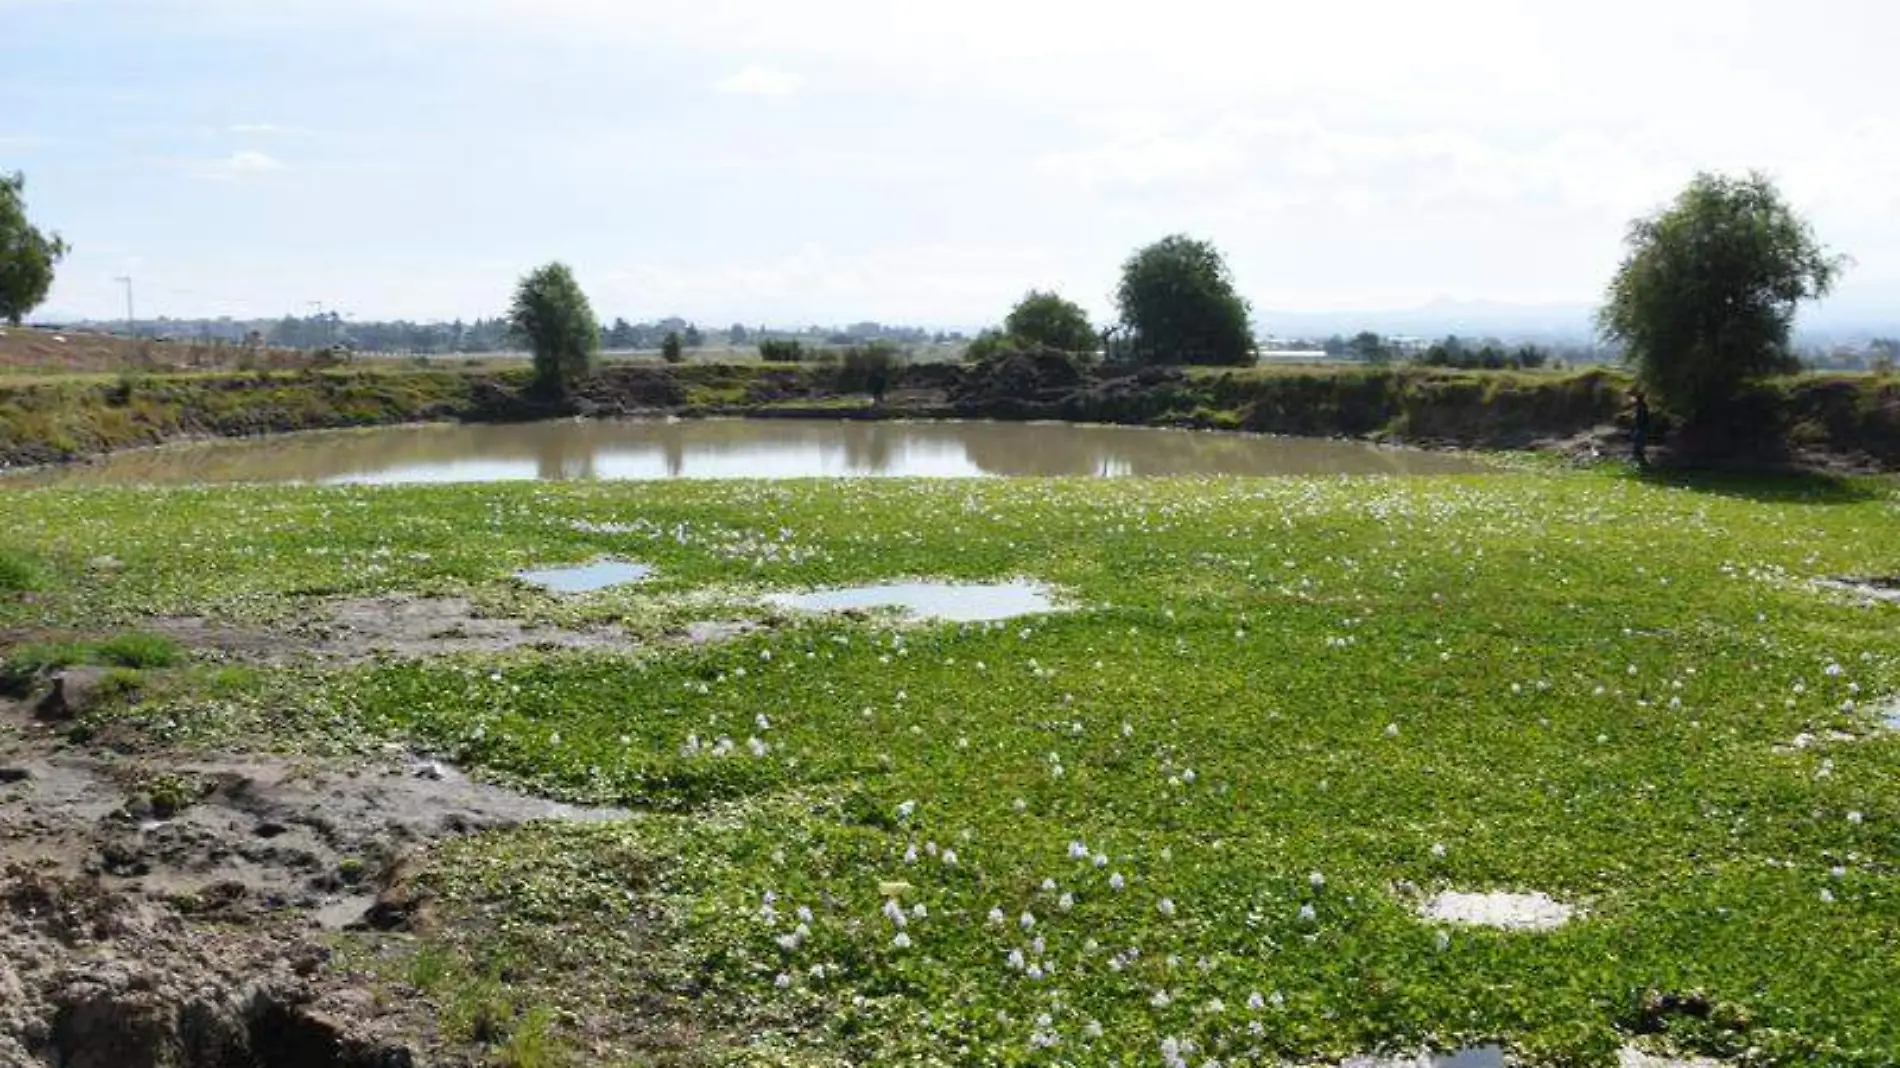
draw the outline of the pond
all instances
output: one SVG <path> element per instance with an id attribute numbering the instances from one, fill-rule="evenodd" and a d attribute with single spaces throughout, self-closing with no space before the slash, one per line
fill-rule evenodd
<path id="1" fill-rule="evenodd" d="M 711 479 L 864 476 L 1089 476 L 1411 474 L 1464 473 L 1489 469 L 1473 457 L 1320 439 L 1284 438 L 1236 433 L 1065 424 L 968 421 L 568 420 L 521 424 L 421 425 L 311 433 L 168 447 L 115 454 L 91 464 L 24 476 L 29 481 L 71 483 L 420 483 L 610 479 Z"/>

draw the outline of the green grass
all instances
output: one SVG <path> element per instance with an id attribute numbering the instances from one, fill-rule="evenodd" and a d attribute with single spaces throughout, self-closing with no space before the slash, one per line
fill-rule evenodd
<path id="1" fill-rule="evenodd" d="M 643 484 L 23 491 L 0 498 L 13 543 L 44 563 L 46 594 L 34 605 L 0 602 L 0 620 L 134 625 L 141 612 L 201 612 L 257 620 L 308 616 L 313 598 L 404 590 L 467 594 L 493 608 L 546 619 L 647 619 L 714 592 L 727 611 L 772 620 L 753 590 L 913 576 L 1034 577 L 1061 588 L 1074 610 L 994 627 L 798 619 L 707 648 L 430 661 L 258 677 L 248 699 L 280 727 L 398 737 L 557 796 L 638 807 L 630 823 L 469 839 L 441 851 L 433 877 L 537 1000 L 606 1014 L 638 979 L 665 982 L 713 1026 L 791 1063 L 1155 1063 L 1163 1039 L 1193 1042 L 1195 1065 L 1497 1039 L 1540 1064 L 1604 1064 L 1639 1025 L 1700 1051 L 1772 1064 L 1889 1065 L 1900 1055 L 1900 956 L 1900 737 L 1877 732 L 1869 707 L 1900 689 L 1900 608 L 1849 604 L 1808 587 L 1810 578 L 1900 573 L 1900 497 L 1887 482 L 1662 480 L 1530 471 L 1460 478 Z M 1537 889 L 1584 907 L 1585 918 L 1549 935 L 1434 928 L 1413 916 L 1399 883 L 1435 890 Z M 509 581 L 515 568 L 603 555 L 656 564 L 651 586 L 557 602 Z M 565 1014 L 476 1029 L 490 1000 L 470 985 L 468 1029 L 527 1058 L 554 1057 Z M 654 980 L 625 931 L 645 908 L 664 920 L 667 968 Z M 1656 993 L 1705 995 L 1711 1012 L 1657 1017 L 1643 1003 Z M 125 564 L 108 582 L 87 574 L 83 558 L 105 552 Z M 462 968 L 431 959 L 414 970 L 445 990 Z"/>
<path id="2" fill-rule="evenodd" d="M 0 550 L 0 596 L 20 593 L 34 588 L 38 581 L 38 570 L 31 561 L 19 554 Z"/>

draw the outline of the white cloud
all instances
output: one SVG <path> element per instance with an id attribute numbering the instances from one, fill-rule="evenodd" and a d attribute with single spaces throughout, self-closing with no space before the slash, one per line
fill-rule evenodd
<path id="1" fill-rule="evenodd" d="M 226 157 L 214 160 L 191 161 L 185 165 L 188 172 L 197 177 L 210 180 L 230 181 L 264 174 L 285 169 L 285 164 L 274 157 L 255 150 L 236 150 Z"/>
<path id="2" fill-rule="evenodd" d="M 747 66 L 720 80 L 714 88 L 724 94 L 781 98 L 793 96 L 803 88 L 805 81 L 803 76 L 771 66 L 754 64 Z"/>

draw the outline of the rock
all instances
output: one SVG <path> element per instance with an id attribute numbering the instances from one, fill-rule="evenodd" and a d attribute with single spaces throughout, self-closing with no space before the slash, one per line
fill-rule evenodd
<path id="1" fill-rule="evenodd" d="M 339 1015 L 322 1011 L 281 993 L 263 992 L 255 999 L 251 1014 L 252 1055 L 256 1063 L 285 1068 L 413 1068 L 414 1056 L 406 1047 L 382 1044 L 353 1034 L 348 1021 Z"/>
<path id="2" fill-rule="evenodd" d="M 383 887 L 373 904 L 366 910 L 361 919 L 345 929 L 413 932 L 426 929 L 430 918 L 428 909 L 432 895 L 416 881 L 417 865 L 408 857 L 395 862 L 383 873 L 380 881 Z"/>
<path id="3" fill-rule="evenodd" d="M 122 962 L 112 962 L 75 979 L 55 996 L 52 1042 L 58 1055 L 57 1063 L 68 1068 L 160 1068 L 183 1060 L 177 1003 L 156 989 L 156 978 Z"/>
<path id="4" fill-rule="evenodd" d="M 30 769 L 19 767 L 0 767 L 0 785 L 10 785 L 28 781 L 33 777 Z"/>
<path id="5" fill-rule="evenodd" d="M 93 667 L 71 667 L 54 674 L 50 680 L 50 689 L 34 705 L 34 717 L 44 722 L 63 722 L 72 720 L 96 707 L 103 698 L 103 684 L 109 673 L 104 669 Z"/>

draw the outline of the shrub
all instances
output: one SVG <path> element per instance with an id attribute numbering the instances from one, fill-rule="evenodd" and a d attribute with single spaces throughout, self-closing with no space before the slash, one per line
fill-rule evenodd
<path id="1" fill-rule="evenodd" d="M 798 363 L 806 359 L 807 353 L 801 342 L 794 339 L 764 339 L 758 345 L 761 359 L 768 362 Z"/>
<path id="2" fill-rule="evenodd" d="M 869 393 L 880 404 L 903 361 L 902 355 L 894 346 L 886 342 L 872 342 L 863 345 L 847 347 L 840 355 L 840 387 L 844 390 Z"/>

